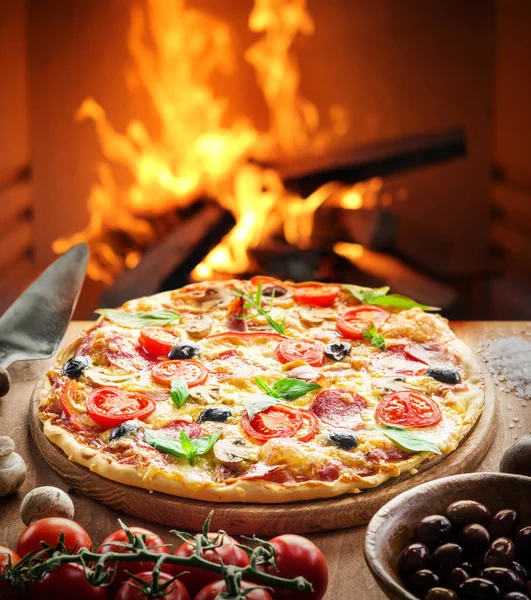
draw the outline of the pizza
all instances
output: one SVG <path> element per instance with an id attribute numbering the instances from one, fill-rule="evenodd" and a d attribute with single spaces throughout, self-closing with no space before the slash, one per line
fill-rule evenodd
<path id="1" fill-rule="evenodd" d="M 105 477 L 117 482 L 187 498 L 219 502 L 277 503 L 331 497 L 376 487 L 392 477 L 415 472 L 421 464 L 453 452 L 479 418 L 485 401 L 480 370 L 469 348 L 456 338 L 445 319 L 406 297 L 388 293 L 388 288 L 372 289 L 349 285 L 287 282 L 268 277 L 256 277 L 248 281 L 201 282 L 156 295 L 132 300 L 115 310 L 101 310 L 99 319 L 63 350 L 46 375 L 40 395 L 38 413 L 45 435 L 74 461 Z"/>

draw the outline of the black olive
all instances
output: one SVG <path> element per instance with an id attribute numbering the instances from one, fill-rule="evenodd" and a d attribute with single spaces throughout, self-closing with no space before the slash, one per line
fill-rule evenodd
<path id="1" fill-rule="evenodd" d="M 275 296 L 275 298 L 280 297 L 286 295 L 287 291 L 286 289 L 276 285 L 267 285 L 262 288 L 262 296 L 269 297 Z"/>
<path id="2" fill-rule="evenodd" d="M 477 523 L 472 523 L 466 526 L 459 532 L 459 539 L 463 546 L 476 550 L 478 546 L 484 546 L 488 545 L 490 538 L 488 531 L 484 526 Z"/>
<path id="3" fill-rule="evenodd" d="M 492 538 L 505 537 L 511 537 L 517 529 L 519 517 L 517 511 L 509 509 L 499 511 L 493 516 L 488 528 Z"/>
<path id="4" fill-rule="evenodd" d="M 134 421 L 127 421 L 122 423 L 116 427 L 112 430 L 109 437 L 109 441 L 113 441 L 127 435 L 134 435 L 137 431 L 139 427 L 138 423 Z"/>
<path id="5" fill-rule="evenodd" d="M 499 588 L 492 582 L 485 579 L 475 577 L 469 579 L 461 584 L 459 588 L 459 595 L 462 600 L 496 600 L 502 597 Z"/>
<path id="6" fill-rule="evenodd" d="M 453 591 L 449 589 L 445 588 L 438 587 L 434 587 L 429 590 L 427 595 L 425 596 L 425 600 L 459 600 L 458 595 Z"/>
<path id="7" fill-rule="evenodd" d="M 325 345 L 324 350 L 325 355 L 334 360 L 339 361 L 345 358 L 351 352 L 352 346 L 349 342 L 345 341 L 335 341 L 329 343 Z"/>
<path id="8" fill-rule="evenodd" d="M 440 580 L 437 574 L 430 570 L 426 569 L 421 569 L 411 575 L 409 581 L 413 590 L 423 597 L 432 587 L 438 587 Z"/>
<path id="9" fill-rule="evenodd" d="M 445 513 L 446 517 L 450 520 L 452 524 L 457 526 L 466 525 L 470 523 L 484 523 L 490 520 L 491 516 L 490 512 L 485 505 L 469 500 L 464 500 L 455 502 L 448 506 Z"/>
<path id="10" fill-rule="evenodd" d="M 527 569 L 520 563 L 516 561 L 513 561 L 510 566 L 509 568 L 519 575 L 522 579 L 523 580 L 525 581 L 531 577 L 531 575 Z"/>
<path id="11" fill-rule="evenodd" d="M 523 589 L 524 582 L 518 574 L 508 568 L 498 567 L 488 567 L 480 572 L 479 577 L 490 580 L 498 586 L 502 592 L 506 592 Z"/>
<path id="12" fill-rule="evenodd" d="M 444 574 L 449 572 L 458 567 L 461 561 L 463 550 L 460 546 L 454 543 L 447 543 L 436 548 L 432 554 L 432 564 L 434 569 L 438 572 Z"/>
<path id="13" fill-rule="evenodd" d="M 503 537 L 494 540 L 490 546 L 485 556 L 485 567 L 508 567 L 515 557 L 515 548 L 514 544 L 510 539 Z"/>
<path id="14" fill-rule="evenodd" d="M 221 422 L 225 422 L 228 418 L 232 416 L 232 412 L 228 408 L 224 407 L 210 407 L 201 412 L 198 420 L 200 424 L 206 421 Z"/>
<path id="15" fill-rule="evenodd" d="M 399 566 L 401 571 L 405 574 L 410 574 L 425 568 L 429 565 L 430 559 L 429 550 L 424 544 L 418 543 L 413 543 L 402 550 L 399 559 Z"/>
<path id="16" fill-rule="evenodd" d="M 525 585 L 525 593 L 531 597 L 531 581 L 527 581 Z"/>
<path id="17" fill-rule="evenodd" d="M 529 596 L 528 595 L 518 591 L 507 592 L 503 597 L 503 600 L 530 600 Z"/>
<path id="18" fill-rule="evenodd" d="M 331 442 L 341 448 L 347 450 L 354 448 L 358 445 L 358 441 L 356 435 L 352 432 L 348 430 L 336 430 L 338 431 L 331 432 L 328 437 Z"/>
<path id="19" fill-rule="evenodd" d="M 446 517 L 439 515 L 431 515 L 422 519 L 417 525 L 415 529 L 414 536 L 415 541 L 421 542 L 429 546 L 433 546 L 450 538 L 451 530 L 451 523 Z"/>
<path id="20" fill-rule="evenodd" d="M 531 526 L 527 526 L 519 530 L 515 538 L 515 543 L 517 551 L 523 558 L 527 558 L 528 562 L 531 555 Z"/>
<path id="21" fill-rule="evenodd" d="M 66 375 L 71 379 L 77 379 L 81 376 L 83 372 L 89 365 L 89 361 L 88 357 L 84 356 L 76 356 L 69 359 L 63 366 L 62 371 L 62 375 Z"/>
<path id="22" fill-rule="evenodd" d="M 200 348 L 198 344 L 191 342 L 187 342 L 185 343 L 178 343 L 172 347 L 168 354 L 168 358 L 171 360 L 187 360 L 192 358 L 198 355 L 200 351 Z"/>
<path id="23" fill-rule="evenodd" d="M 470 578 L 470 574 L 464 568 L 460 567 L 456 567 L 452 571 L 448 577 L 448 583 L 451 588 L 458 591 L 460 584 Z"/>
<path id="24" fill-rule="evenodd" d="M 451 367 L 443 366 L 432 366 L 427 369 L 426 375 L 440 382 L 450 384 L 457 384 L 461 382 L 461 378 L 458 372 L 455 368 Z"/>

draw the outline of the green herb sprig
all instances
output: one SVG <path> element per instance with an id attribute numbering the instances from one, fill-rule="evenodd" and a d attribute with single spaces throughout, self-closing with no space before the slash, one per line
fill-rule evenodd
<path id="1" fill-rule="evenodd" d="M 243 298 L 244 302 L 243 310 L 253 309 L 257 312 L 253 314 L 238 316 L 234 316 L 234 318 L 248 320 L 260 316 L 265 317 L 269 325 L 279 333 L 283 335 L 285 334 L 285 319 L 281 322 L 275 320 L 271 315 L 271 311 L 273 307 L 274 293 L 274 289 L 270 299 L 269 306 L 267 309 L 262 306 L 262 283 L 259 283 L 255 294 L 249 293 L 236 289 L 235 291 L 237 296 Z"/>
<path id="2" fill-rule="evenodd" d="M 167 309 L 163 309 L 155 311 L 151 311 L 130 313 L 122 310 L 112 309 L 99 309 L 94 311 L 107 319 L 125 327 L 140 328 L 155 326 L 161 326 L 169 324 L 180 319 L 180 313 Z"/>
<path id="3" fill-rule="evenodd" d="M 419 303 L 408 297 L 398 294 L 388 294 L 390 287 L 373 288 L 369 288 L 350 284 L 346 284 L 341 287 L 350 293 L 363 304 L 368 304 L 387 307 L 393 307 L 406 309 L 415 308 L 419 308 L 425 311 L 437 311 L 442 310 L 438 307 L 433 307 Z"/>
<path id="4" fill-rule="evenodd" d="M 221 435 L 221 430 L 211 435 L 196 439 L 190 439 L 186 433 L 182 430 L 180 432 L 180 439 L 170 436 L 154 432 L 146 429 L 145 434 L 146 440 L 148 444 L 160 451 L 168 453 L 178 457 L 182 457 L 187 459 L 190 465 L 193 465 L 194 461 L 197 456 L 207 454 L 212 448 Z"/>
<path id="5" fill-rule="evenodd" d="M 178 379 L 174 379 L 171 383 L 171 398 L 173 402 L 177 408 L 181 408 L 186 402 L 189 396 L 189 389 L 187 384 L 183 381 Z"/>
<path id="6" fill-rule="evenodd" d="M 292 378 L 284 378 L 274 383 L 273 387 L 271 387 L 260 377 L 258 376 L 254 378 L 256 382 L 266 394 L 274 398 L 290 400 L 294 400 L 302 396 L 311 391 L 322 388 L 319 384 L 311 383 L 300 379 Z"/>
<path id="7" fill-rule="evenodd" d="M 379 429 L 381 432 L 403 449 L 409 451 L 424 452 L 422 451 L 431 452 L 438 455 L 442 454 L 440 450 L 436 444 L 419 436 L 412 432 L 399 427 L 386 426 Z"/>
<path id="8" fill-rule="evenodd" d="M 385 350 L 386 348 L 385 340 L 384 336 L 380 333 L 374 324 L 372 324 L 362 333 L 363 339 L 367 339 L 371 341 L 371 345 L 381 350 Z"/>

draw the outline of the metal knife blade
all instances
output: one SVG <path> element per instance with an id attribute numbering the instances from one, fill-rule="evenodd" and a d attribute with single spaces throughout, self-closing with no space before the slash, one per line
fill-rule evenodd
<path id="1" fill-rule="evenodd" d="M 31 360 L 49 358 L 54 354 L 65 333 L 73 313 L 84 280 L 90 252 L 87 244 L 77 244 L 48 267 L 23 293 L 0 318 L 0 397 L 6 394 L 9 389 L 9 379 L 5 367 L 18 360 Z"/>

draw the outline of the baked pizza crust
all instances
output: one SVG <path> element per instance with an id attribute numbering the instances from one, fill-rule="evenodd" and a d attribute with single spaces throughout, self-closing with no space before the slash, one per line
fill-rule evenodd
<path id="1" fill-rule="evenodd" d="M 445 456 L 439 457 L 429 452 L 421 452 L 405 460 L 393 462 L 388 469 L 368 476 L 350 475 L 349 481 L 320 481 L 314 480 L 282 484 L 260 479 L 246 480 L 240 479 L 228 484 L 221 484 L 192 477 L 185 473 L 170 475 L 156 465 L 145 467 L 123 464 L 91 447 L 85 446 L 68 430 L 50 422 L 39 408 L 38 415 L 42 423 L 44 435 L 64 452 L 69 460 L 81 465 L 103 477 L 123 484 L 186 498 L 212 502 L 239 503 L 281 503 L 329 498 L 377 487 L 390 479 L 409 473 L 415 473 L 422 463 L 443 461 Z M 448 450 L 453 451 L 467 435 L 476 423 L 482 412 L 485 398 L 484 389 L 479 363 L 468 346 L 455 337 L 447 344 L 455 350 L 463 364 L 468 390 L 454 392 L 455 399 L 467 407 L 459 429 L 455 430 L 455 446 Z M 52 390 L 52 383 L 49 377 L 45 377 L 40 394 L 40 407 L 44 406 Z M 81 336 L 62 351 L 60 361 L 71 355 L 81 341 Z"/>

